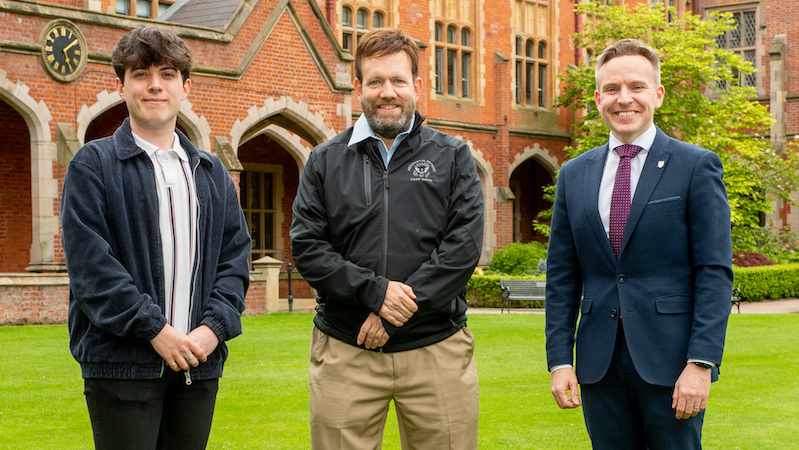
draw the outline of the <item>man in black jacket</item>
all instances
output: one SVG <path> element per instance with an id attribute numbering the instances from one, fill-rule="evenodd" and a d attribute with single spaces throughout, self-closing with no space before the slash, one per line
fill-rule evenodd
<path id="1" fill-rule="evenodd" d="M 295 204 L 291 234 L 293 259 L 302 275 L 320 293 L 311 345 L 310 392 L 312 446 L 316 449 L 379 449 L 390 400 L 395 402 L 403 448 L 476 450 L 479 399 L 473 336 L 466 328 L 465 287 L 480 256 L 483 230 L 483 199 L 479 177 L 468 147 L 455 138 L 424 126 L 415 106 L 421 91 L 416 43 L 399 29 L 378 29 L 361 38 L 356 57 L 355 91 L 364 112 L 354 126 L 314 149 L 304 169 Z"/>

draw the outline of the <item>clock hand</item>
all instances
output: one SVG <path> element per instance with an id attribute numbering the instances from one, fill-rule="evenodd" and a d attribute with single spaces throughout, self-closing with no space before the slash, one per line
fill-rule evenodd
<path id="1" fill-rule="evenodd" d="M 70 44 L 63 48 L 63 50 L 62 50 L 65 56 L 66 56 L 68 50 L 79 42 L 77 41 L 79 40 L 75 40 L 70 43 Z"/>

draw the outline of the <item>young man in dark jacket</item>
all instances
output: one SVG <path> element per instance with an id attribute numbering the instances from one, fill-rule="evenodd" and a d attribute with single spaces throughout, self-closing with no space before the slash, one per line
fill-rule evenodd
<path id="1" fill-rule="evenodd" d="M 233 181 L 218 158 L 197 150 L 175 126 L 181 101 L 189 94 L 192 57 L 184 42 L 172 32 L 153 27 L 138 27 L 123 38 L 112 53 L 117 91 L 125 102 L 130 115 L 111 137 L 95 140 L 80 148 L 69 165 L 62 196 L 63 241 L 70 278 L 69 330 L 71 351 L 81 366 L 96 449 L 205 449 L 210 430 L 218 384 L 228 352 L 224 342 L 242 333 L 240 318 L 249 281 L 250 240 Z"/>
<path id="2" fill-rule="evenodd" d="M 399 29 L 378 29 L 360 38 L 356 60 L 355 91 L 364 111 L 354 126 L 313 150 L 304 169 L 293 211 L 292 252 L 298 270 L 320 294 L 311 345 L 310 396 L 312 445 L 314 449 L 379 449 L 390 400 L 394 399 L 404 449 L 476 449 L 479 400 L 473 336 L 466 328 L 465 287 L 480 257 L 483 229 L 483 199 L 480 182 L 469 148 L 459 140 L 422 125 L 423 118 L 416 111 L 416 102 L 421 91 L 416 43 Z"/>

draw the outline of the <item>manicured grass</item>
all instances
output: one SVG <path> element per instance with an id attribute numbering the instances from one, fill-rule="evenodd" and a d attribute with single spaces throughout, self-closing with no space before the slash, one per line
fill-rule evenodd
<path id="1" fill-rule="evenodd" d="M 244 335 L 230 342 L 231 356 L 222 379 L 209 449 L 305 449 L 310 447 L 307 399 L 307 365 L 312 315 L 275 314 L 244 318 Z M 704 432 L 705 449 L 783 449 L 799 445 L 799 393 L 797 375 L 799 371 L 799 315 L 732 315 L 721 380 L 713 385 Z M 476 353 L 481 389 L 480 448 L 501 450 L 522 449 L 590 449 L 580 410 L 559 411 L 549 393 L 549 374 L 545 371 L 543 315 L 470 315 L 469 324 L 477 339 Z M 66 326 L 0 327 L 0 341 L 4 353 L 0 357 L 0 449 L 92 449 L 91 431 L 83 395 L 79 368 L 69 353 Z M 400 449 L 393 412 L 386 427 L 384 449 Z"/>

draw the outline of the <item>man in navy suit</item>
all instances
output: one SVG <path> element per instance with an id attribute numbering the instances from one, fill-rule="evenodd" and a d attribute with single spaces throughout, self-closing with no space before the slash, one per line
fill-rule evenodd
<path id="1" fill-rule="evenodd" d="M 582 406 L 588 431 L 594 449 L 701 449 L 701 430 L 711 382 L 717 379 L 722 358 L 732 287 L 730 217 L 721 162 L 717 154 L 666 136 L 653 122 L 654 111 L 662 105 L 666 89 L 660 84 L 660 62 L 656 52 L 639 41 L 626 39 L 609 46 L 597 59 L 595 101 L 602 118 L 611 130 L 608 144 L 595 148 L 564 164 L 559 174 L 549 242 L 547 280 L 546 343 L 552 393 L 561 409 Z M 626 220 L 618 218 L 620 201 L 613 190 L 629 183 Z M 630 174 L 617 179 L 617 172 Z"/>

